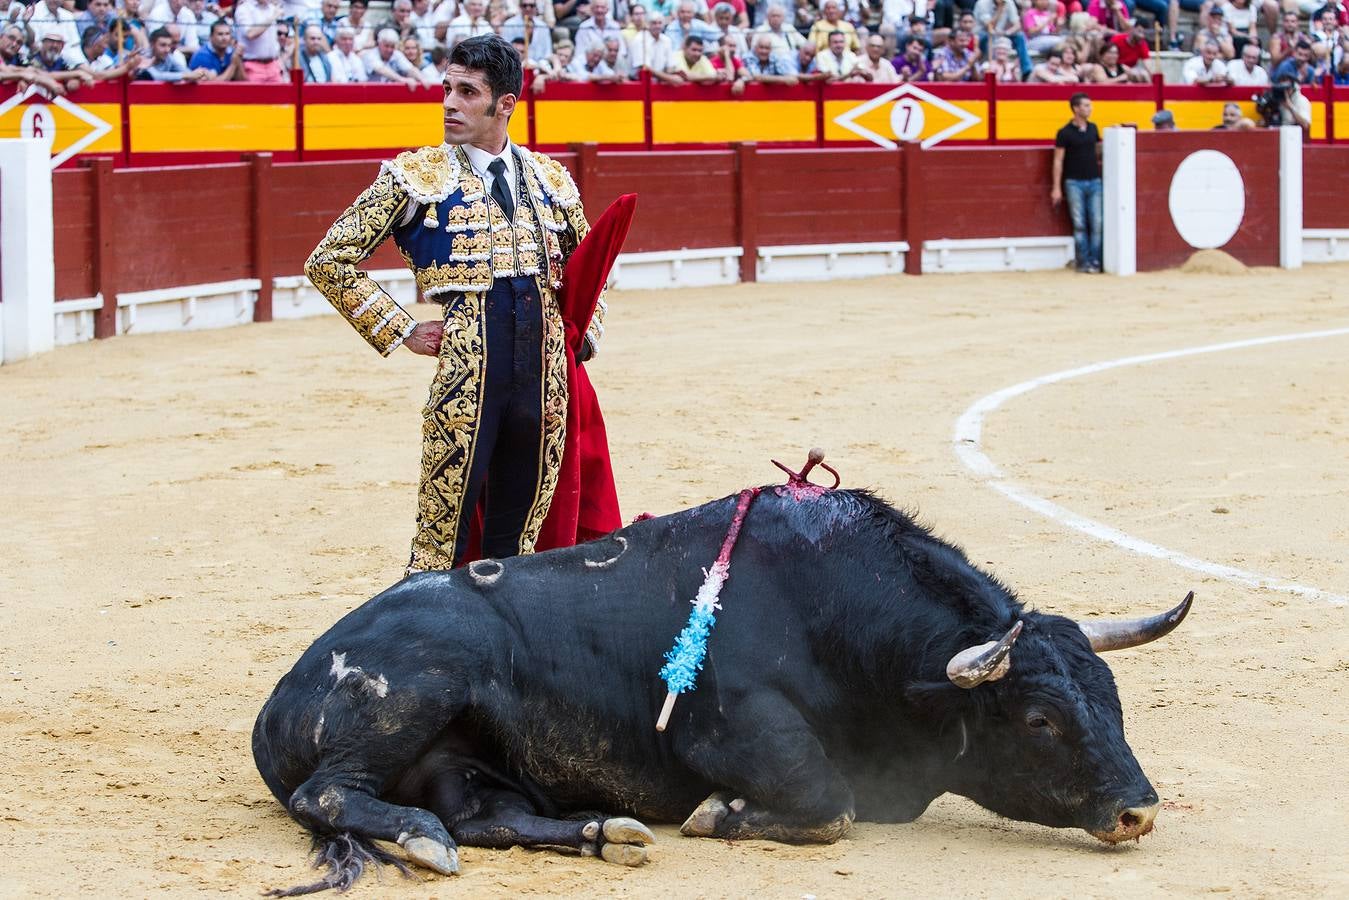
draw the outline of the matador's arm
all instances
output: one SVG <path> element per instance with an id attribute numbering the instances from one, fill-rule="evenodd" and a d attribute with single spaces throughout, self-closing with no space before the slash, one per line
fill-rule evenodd
<path id="1" fill-rule="evenodd" d="M 387 170 L 382 170 L 379 176 L 334 223 L 306 262 L 304 273 L 320 292 L 371 346 L 386 356 L 401 345 L 417 324 L 416 320 L 358 266 L 372 255 L 389 234 L 410 202 L 407 193 Z"/>

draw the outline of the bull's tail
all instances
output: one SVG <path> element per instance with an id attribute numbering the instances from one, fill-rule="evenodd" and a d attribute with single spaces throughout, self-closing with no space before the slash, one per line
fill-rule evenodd
<path id="1" fill-rule="evenodd" d="M 368 840 L 349 831 L 336 834 L 314 834 L 313 841 L 314 858 L 312 864 L 315 869 L 327 866 L 327 873 L 318 881 L 285 889 L 273 889 L 265 892 L 265 896 L 278 897 L 300 896 L 331 889 L 344 892 L 358 880 L 368 865 L 373 863 L 395 866 L 405 877 L 413 877 L 410 869 L 401 859 L 383 850 Z"/>

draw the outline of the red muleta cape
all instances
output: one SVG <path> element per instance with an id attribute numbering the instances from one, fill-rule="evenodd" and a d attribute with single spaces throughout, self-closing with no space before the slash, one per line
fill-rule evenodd
<path id="1" fill-rule="evenodd" d="M 626 194 L 619 197 L 596 222 L 568 260 L 557 297 L 566 335 L 568 406 L 565 443 L 557 487 L 535 548 L 539 551 L 574 545 L 613 531 L 622 525 L 607 443 L 607 436 L 597 396 L 583 365 L 576 358 L 603 289 L 629 229 L 638 195 Z M 483 503 L 480 499 L 471 527 L 469 547 L 464 563 L 479 558 Z"/>

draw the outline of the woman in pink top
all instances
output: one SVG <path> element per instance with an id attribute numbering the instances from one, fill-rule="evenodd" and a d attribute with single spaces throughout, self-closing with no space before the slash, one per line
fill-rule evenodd
<path id="1" fill-rule="evenodd" d="M 1091 0 L 1086 10 L 1089 15 L 1101 24 L 1108 34 L 1128 32 L 1131 14 L 1126 0 Z"/>
<path id="2" fill-rule="evenodd" d="M 1059 43 L 1057 10 L 1052 7 L 1050 0 L 1033 0 L 1033 5 L 1024 12 L 1022 22 L 1029 50 L 1033 53 L 1044 54 Z"/>

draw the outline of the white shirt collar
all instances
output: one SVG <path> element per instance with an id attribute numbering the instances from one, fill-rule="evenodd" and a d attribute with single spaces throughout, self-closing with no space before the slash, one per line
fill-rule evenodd
<path id="1" fill-rule="evenodd" d="M 515 160 L 512 152 L 512 143 L 508 140 L 504 149 L 500 154 L 492 154 L 470 144 L 462 145 L 474 172 L 481 178 L 486 178 L 490 172 L 488 168 L 494 159 L 501 159 L 505 162 L 508 184 L 513 184 L 515 179 Z"/>

